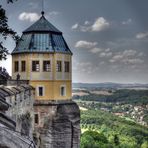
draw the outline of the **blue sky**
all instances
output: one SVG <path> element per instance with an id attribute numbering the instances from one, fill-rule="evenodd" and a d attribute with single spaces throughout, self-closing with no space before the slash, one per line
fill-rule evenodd
<path id="1" fill-rule="evenodd" d="M 147 8 L 148 4 L 148 0 L 78 0 L 44 0 L 44 9 L 46 18 L 54 25 L 60 30 L 62 31 L 67 42 L 74 55 L 73 56 L 73 82 L 85 82 L 89 83 L 100 82 L 110 82 L 133 83 L 148 83 L 148 21 L 147 16 L 148 10 Z M 37 20 L 40 16 L 40 13 L 42 8 L 41 4 L 42 4 L 41 0 L 19 0 L 13 4 L 7 4 L 5 0 L 2 0 L 0 3 L 6 10 L 9 21 L 10 26 L 21 35 L 22 31 L 24 30 Z M 12 57 L 8 56 L 8 60 L 0 64 L 6 66 L 9 72 L 11 71 L 11 58 Z M 5 44 L 8 48 L 10 52 L 14 49 L 15 45 L 13 41 L 9 39 Z"/>

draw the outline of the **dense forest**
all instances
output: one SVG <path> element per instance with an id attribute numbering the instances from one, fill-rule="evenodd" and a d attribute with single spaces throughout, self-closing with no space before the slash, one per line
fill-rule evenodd
<path id="1" fill-rule="evenodd" d="M 90 101 L 107 102 L 112 102 L 114 103 L 119 102 L 133 104 L 147 104 L 148 102 L 148 90 L 137 90 L 123 89 L 119 89 L 121 90 L 117 90 L 113 91 L 115 90 L 111 91 L 113 90 L 108 90 L 108 91 L 113 94 L 109 95 L 104 95 L 92 94 L 91 91 L 85 90 L 84 92 L 88 93 L 88 95 L 78 96 L 79 95 L 75 95 L 74 94 L 73 99 L 77 99 L 85 101 Z M 139 100 L 140 98 L 140 102 Z"/>
<path id="2" fill-rule="evenodd" d="M 130 148 L 148 148 L 148 128 L 135 123 L 136 122 L 129 121 L 122 118 L 116 116 L 110 113 L 101 111 L 100 110 L 96 110 L 90 109 L 92 110 L 81 111 L 81 127 L 82 131 L 81 140 L 81 148 Z"/>
<path id="3" fill-rule="evenodd" d="M 78 89 L 73 91 L 73 99 L 77 102 L 81 109 L 81 132 L 82 130 L 81 139 L 81 148 L 148 148 L 148 109 L 147 111 L 148 105 L 148 90 L 138 89 L 140 90 L 132 89 L 110 89 L 104 88 L 106 89 L 94 88 L 88 89 Z"/>

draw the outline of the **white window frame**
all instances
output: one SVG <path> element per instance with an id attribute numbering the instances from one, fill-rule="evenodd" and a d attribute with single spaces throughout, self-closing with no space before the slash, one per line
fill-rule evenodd
<path id="1" fill-rule="evenodd" d="M 36 92 L 37 90 L 37 95 L 38 97 L 43 97 L 45 94 L 45 89 L 44 85 L 38 85 L 37 88 Z M 42 87 L 43 89 L 43 95 L 41 96 L 39 94 L 39 87 Z"/>
<path id="2" fill-rule="evenodd" d="M 60 88 L 60 96 L 62 96 L 62 97 L 66 96 L 66 85 L 61 85 Z M 63 86 L 64 88 L 64 95 L 62 95 L 62 90 L 61 92 L 62 88 Z"/>

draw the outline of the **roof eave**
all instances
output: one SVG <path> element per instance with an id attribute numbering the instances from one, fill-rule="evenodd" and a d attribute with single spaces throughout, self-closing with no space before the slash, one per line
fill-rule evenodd
<path id="1" fill-rule="evenodd" d="M 27 34 L 36 33 L 46 33 L 55 34 L 62 35 L 64 33 L 60 32 L 51 31 L 39 30 L 35 30 L 31 31 L 24 31 L 23 34 Z"/>
<path id="2" fill-rule="evenodd" d="M 50 54 L 58 53 L 67 54 L 73 55 L 73 54 L 69 48 L 69 52 L 55 51 L 26 51 L 16 52 L 12 52 L 11 55 L 24 54 L 30 54 L 37 53 Z"/>

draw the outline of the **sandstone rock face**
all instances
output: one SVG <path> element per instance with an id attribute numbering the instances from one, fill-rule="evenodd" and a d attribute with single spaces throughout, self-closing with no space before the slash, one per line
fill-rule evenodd
<path id="1" fill-rule="evenodd" d="M 64 102 L 59 102 L 46 104 L 46 107 L 51 109 L 47 109 L 50 111 L 48 117 L 47 114 L 43 117 L 41 117 L 42 122 L 44 117 L 44 122 L 43 127 L 37 127 L 35 131 L 39 133 L 40 145 L 39 147 L 42 148 L 79 148 L 80 138 L 80 112 L 78 107 L 77 104 L 71 101 L 65 102 L 67 101 L 62 101 Z M 38 110 L 40 110 L 44 105 L 39 103 L 39 104 L 34 107 Z"/>

